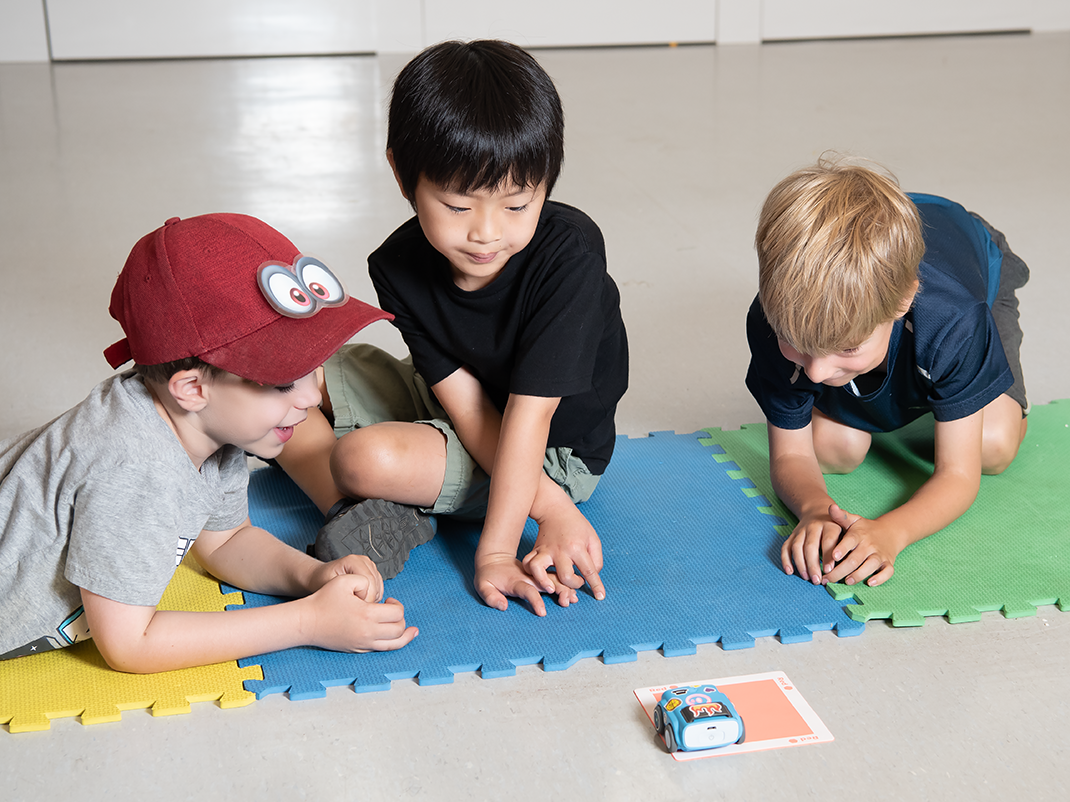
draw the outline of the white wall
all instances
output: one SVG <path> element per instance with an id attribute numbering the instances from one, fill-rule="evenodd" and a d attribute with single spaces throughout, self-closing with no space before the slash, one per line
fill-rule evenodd
<path id="1" fill-rule="evenodd" d="M 0 0 L 0 61 L 21 62 L 49 61 L 49 55 L 44 12 L 42 0 Z"/>
<path id="2" fill-rule="evenodd" d="M 506 37 L 529 47 L 715 41 L 721 44 L 801 38 L 967 32 L 1015 29 L 1070 30 L 1069 0 L 659 0 L 541 0 L 537 4 L 495 0 L 275 0 L 0 0 L 0 61 L 48 61 L 50 35 L 52 59 L 305 54 L 349 52 L 413 52 L 444 38 Z"/>
<path id="3" fill-rule="evenodd" d="M 378 48 L 374 3 L 346 0 L 194 0 L 47 0 L 49 29 L 54 60 L 283 55 L 373 52 Z"/>

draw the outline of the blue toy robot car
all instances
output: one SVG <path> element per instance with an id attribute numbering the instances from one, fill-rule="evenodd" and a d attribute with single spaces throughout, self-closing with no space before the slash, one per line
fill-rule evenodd
<path id="1" fill-rule="evenodd" d="M 668 752 L 702 750 L 742 742 L 745 736 L 744 724 L 730 700 L 713 685 L 693 685 L 672 688 L 664 692 L 654 710 L 654 722 L 657 732 L 663 734 Z"/>

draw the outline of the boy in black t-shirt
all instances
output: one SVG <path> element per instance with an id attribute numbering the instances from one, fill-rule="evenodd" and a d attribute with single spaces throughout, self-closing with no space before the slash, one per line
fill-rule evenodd
<path id="1" fill-rule="evenodd" d="M 417 212 L 369 257 L 371 276 L 382 306 L 391 313 L 413 356 L 402 361 L 365 344 L 345 348 L 324 366 L 324 415 L 311 415 L 278 461 L 329 517 L 317 540 L 317 554 L 326 559 L 347 551 L 369 555 L 388 579 L 400 569 L 410 549 L 433 536 L 433 513 L 486 519 L 475 557 L 475 587 L 488 606 L 505 610 L 509 595 L 527 601 L 538 615 L 546 615 L 540 592 L 553 593 L 562 607 L 574 602 L 585 581 L 596 599 L 604 598 L 600 539 L 575 505 L 590 497 L 613 452 L 615 407 L 627 387 L 628 353 L 617 288 L 606 271 L 604 242 L 596 225 L 580 211 L 548 200 L 563 159 L 563 114 L 554 83 L 527 52 L 502 41 L 446 42 L 423 51 L 404 68 L 395 82 L 388 123 L 387 156 L 402 192 Z M 516 551 L 528 516 L 540 524 L 534 548 L 520 560 Z"/>

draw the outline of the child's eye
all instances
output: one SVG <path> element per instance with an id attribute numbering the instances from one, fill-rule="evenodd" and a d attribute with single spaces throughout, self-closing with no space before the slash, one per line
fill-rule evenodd
<path id="1" fill-rule="evenodd" d="M 289 393 L 293 391 L 296 386 L 296 382 L 285 385 L 279 385 L 274 388 L 281 393 Z"/>
<path id="2" fill-rule="evenodd" d="M 461 213 L 467 211 L 467 208 L 450 205 L 447 204 L 447 209 L 454 213 Z"/>
<path id="3" fill-rule="evenodd" d="M 529 204 L 525 204 L 521 206 L 511 207 L 507 207 L 507 210 L 511 212 L 522 212 L 527 209 Z"/>
<path id="4" fill-rule="evenodd" d="M 850 348 L 842 349 L 841 354 L 848 355 L 856 353 L 860 351 L 860 347 L 854 347 Z"/>

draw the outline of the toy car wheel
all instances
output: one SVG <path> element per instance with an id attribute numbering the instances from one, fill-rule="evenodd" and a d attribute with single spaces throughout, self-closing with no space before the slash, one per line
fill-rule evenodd
<path id="1" fill-rule="evenodd" d="M 664 735 L 667 751 L 671 753 L 677 751 L 677 745 L 674 731 L 671 726 L 666 726 L 664 729 Z"/>
<path id="2" fill-rule="evenodd" d="M 662 734 L 665 729 L 665 723 L 663 709 L 659 705 L 654 708 L 654 725 L 658 734 Z"/>

